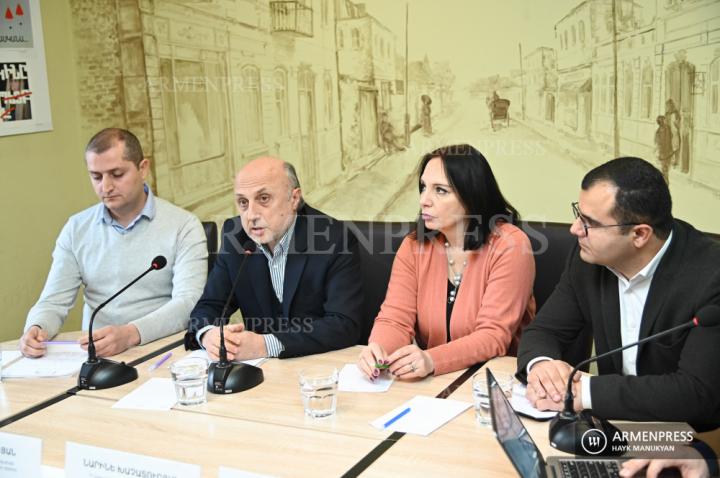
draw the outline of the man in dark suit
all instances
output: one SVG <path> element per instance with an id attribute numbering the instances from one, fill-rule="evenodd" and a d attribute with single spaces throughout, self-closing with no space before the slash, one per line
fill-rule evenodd
<path id="1" fill-rule="evenodd" d="M 355 345 L 363 328 L 361 322 L 362 297 L 356 239 L 340 222 L 304 204 L 297 176 L 292 165 L 276 158 L 262 157 L 247 164 L 237 174 L 234 187 L 239 216 L 226 221 L 223 228 L 221 249 L 202 296 L 192 312 L 185 343 L 188 349 L 205 348 L 213 360 L 217 360 L 219 349 L 219 326 L 239 308 L 244 322 L 225 326 L 225 339 L 230 361 L 265 357 L 290 357 L 324 352 Z M 231 292 L 232 284 L 239 272 L 242 258 L 248 254 L 226 314 L 221 317 L 224 305 Z"/>
<path id="2" fill-rule="evenodd" d="M 528 382 L 527 397 L 537 408 L 560 410 L 571 367 L 560 358 L 585 327 L 591 327 L 594 336 L 595 352 L 599 354 L 687 322 L 705 305 L 720 304 L 720 245 L 684 222 L 672 218 L 670 193 L 660 171 L 642 159 L 625 157 L 613 160 L 590 171 L 583 180 L 578 202 L 573 204 L 575 219 L 570 231 L 579 239 L 558 285 L 533 322 L 524 331 L 518 353 L 518 376 Z M 720 356 L 720 327 L 700 327 L 674 333 L 652 342 L 628 349 L 598 362 L 598 376 L 578 378 L 574 382 L 575 410 L 590 409 L 604 418 L 649 421 L 686 421 L 698 428 L 706 429 L 720 426 Z"/>

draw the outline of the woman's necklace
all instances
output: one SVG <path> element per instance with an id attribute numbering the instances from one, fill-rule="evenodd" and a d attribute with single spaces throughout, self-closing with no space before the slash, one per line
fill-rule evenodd
<path id="1" fill-rule="evenodd" d="M 450 282 L 453 284 L 453 288 L 450 292 L 448 299 L 448 303 L 454 303 L 457 293 L 459 287 L 461 282 L 464 271 L 467 265 L 467 259 L 463 260 L 462 266 L 459 271 L 455 271 L 455 261 L 450 253 L 450 246 L 449 242 L 445 242 L 446 254 L 448 262 L 449 268 L 453 272 L 453 277 Z"/>

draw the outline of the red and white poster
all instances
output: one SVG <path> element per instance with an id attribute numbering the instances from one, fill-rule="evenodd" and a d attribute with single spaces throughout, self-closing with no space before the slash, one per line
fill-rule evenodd
<path id="1" fill-rule="evenodd" d="M 46 131 L 52 129 L 41 19 L 38 0 L 0 0 L 0 136 Z"/>

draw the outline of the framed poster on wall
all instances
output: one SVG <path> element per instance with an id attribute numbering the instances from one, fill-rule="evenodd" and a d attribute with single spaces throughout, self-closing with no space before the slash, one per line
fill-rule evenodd
<path id="1" fill-rule="evenodd" d="M 0 136 L 47 131 L 52 129 L 52 123 L 48 89 L 42 27 L 39 0 L 0 0 Z"/>

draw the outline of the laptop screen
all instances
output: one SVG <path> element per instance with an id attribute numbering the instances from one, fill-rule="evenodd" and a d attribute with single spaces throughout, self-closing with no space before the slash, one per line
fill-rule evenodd
<path id="1" fill-rule="evenodd" d="M 540 478 L 546 476 L 544 462 L 538 449 L 489 369 L 487 369 L 487 377 L 493 429 L 498 440 L 521 477 L 526 478 Z"/>

